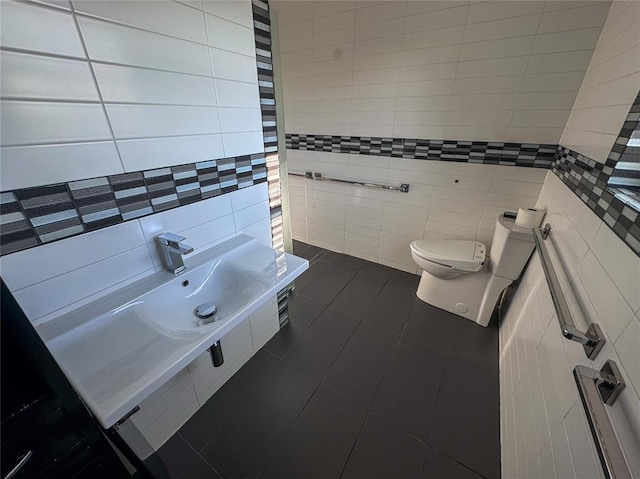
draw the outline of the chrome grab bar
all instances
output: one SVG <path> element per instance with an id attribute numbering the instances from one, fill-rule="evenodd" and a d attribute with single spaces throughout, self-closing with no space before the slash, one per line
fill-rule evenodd
<path id="1" fill-rule="evenodd" d="M 600 371 L 584 366 L 576 366 L 573 372 L 579 393 L 594 440 L 596 448 L 603 470 L 606 479 L 631 479 L 631 473 L 626 463 L 619 443 L 616 437 L 613 427 L 606 411 L 605 404 L 609 405 L 613 404 L 625 385 L 616 363 L 608 359 Z"/>
<path id="2" fill-rule="evenodd" d="M 290 172 L 287 175 L 294 176 L 304 177 L 308 179 L 324 181 L 329 181 L 343 183 L 366 187 L 383 189 L 408 193 L 410 185 L 405 183 L 404 183 L 399 186 L 395 186 L 349 180 L 340 179 L 322 176 L 322 174 L 317 172 L 296 173 Z"/>
<path id="3" fill-rule="evenodd" d="M 559 281 L 553 267 L 549 253 L 545 245 L 545 241 L 549 234 L 551 227 L 547 222 L 544 228 L 533 228 L 534 238 L 536 247 L 539 252 L 542 265 L 563 336 L 568 339 L 582 344 L 587 357 L 592 360 L 596 358 L 606 341 L 601 329 L 598 324 L 592 323 L 585 333 L 577 329 L 564 295 Z"/>

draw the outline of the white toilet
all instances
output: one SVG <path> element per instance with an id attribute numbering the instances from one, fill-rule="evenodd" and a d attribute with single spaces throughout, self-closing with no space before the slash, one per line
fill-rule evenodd
<path id="1" fill-rule="evenodd" d="M 421 240 L 413 241 L 410 246 L 413 259 L 423 270 L 416 296 L 427 303 L 476 322 L 486 328 L 502 291 L 518 278 L 535 247 L 531 228 L 523 228 L 516 225 L 514 220 L 502 215 L 497 219 L 490 256 L 486 259 L 486 245 L 472 240 Z"/>

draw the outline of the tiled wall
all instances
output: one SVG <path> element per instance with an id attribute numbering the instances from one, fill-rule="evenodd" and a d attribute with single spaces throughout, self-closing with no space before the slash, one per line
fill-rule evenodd
<path id="1" fill-rule="evenodd" d="M 259 182 L 266 178 L 252 6 L 249 0 L 237 2 L 155 2 L 144 6 L 136 2 L 82 1 L 45 4 L 3 2 L 2 29 L 2 102 L 0 115 L 2 130 L 2 238 L 3 254 L 77 234 L 254 184 L 253 170 L 260 169 Z M 66 183 L 92 178 L 87 183 Z"/>
<path id="2" fill-rule="evenodd" d="M 588 361 L 581 346 L 562 337 L 538 254 L 534 254 L 501 327 L 500 336 L 501 424 L 502 446 L 502 473 L 505 478 L 534 477 L 548 479 L 579 479 L 603 477 L 572 374 L 573 368 L 580 363 L 599 369 L 606 359 L 613 359 L 620 367 L 627 385 L 615 404 L 607 409 L 634 477 L 640 477 L 640 383 L 640 296 L 637 289 L 640 284 L 640 259 L 553 173 L 549 172 L 537 206 L 547 208 L 546 220 L 553 226 L 547 245 L 552 254 L 553 265 L 560 278 L 564 292 L 578 328 L 584 330 L 594 321 L 601 326 L 607 342 L 595 361 Z"/>
<path id="3" fill-rule="evenodd" d="M 446 1 L 440 2 L 275 2 L 271 6 L 278 11 L 286 133 L 538 143 L 558 144 L 609 9 L 610 2 L 507 1 L 491 2 Z"/>
<path id="4" fill-rule="evenodd" d="M 604 27 L 560 142 L 564 146 L 601 163 L 605 162 L 620 131 L 621 126 L 629 111 L 629 106 L 640 90 L 640 3 L 636 1 L 613 1 L 611 11 Z"/>
<path id="5" fill-rule="evenodd" d="M 227 2 L 154 2 L 66 1 L 46 3 L 4 2 L 2 8 L 1 62 L 2 192 L 2 273 L 32 321 L 152 271 L 159 265 L 152 235 L 163 229 L 184 234 L 197 250 L 251 225 L 254 234 L 264 240 L 268 230 L 262 222 L 270 217 L 266 183 L 237 196 L 248 199 L 243 206 L 232 206 L 232 199 L 215 197 L 266 180 L 265 160 L 252 3 L 248 0 Z M 92 281 L 80 280 L 78 292 L 29 297 L 28 287 L 65 288 L 63 278 L 84 276 Z M 12 284 L 11 277 L 35 269 L 28 264 L 47 265 L 25 283 Z M 251 214 L 238 211 L 254 204 Z M 35 244 L 44 245 L 10 254 Z M 85 236 L 62 239 L 82 232 Z"/>
<path id="6" fill-rule="evenodd" d="M 415 239 L 438 238 L 477 239 L 490 246 L 497 216 L 504 211 L 535 206 L 547 169 L 397 158 L 300 150 L 287 150 L 290 171 L 318 171 L 328 176 L 346 177 L 391 184 L 410 183 L 409 193 L 371 189 L 350 185 L 317 181 L 290 176 L 291 215 L 294 238 L 336 251 L 343 252 L 411 272 L 417 272 L 416 266 L 410 255 L 409 244 Z"/>

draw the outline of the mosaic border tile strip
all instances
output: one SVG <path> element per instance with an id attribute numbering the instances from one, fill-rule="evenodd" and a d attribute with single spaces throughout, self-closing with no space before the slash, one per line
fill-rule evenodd
<path id="1" fill-rule="evenodd" d="M 282 205 L 277 137 L 274 80 L 272 58 L 271 37 L 269 11 L 269 6 L 267 0 L 253 0 L 252 5 L 258 74 L 259 92 L 262 120 L 264 148 L 266 156 L 267 174 L 271 215 L 271 227 L 273 246 L 276 250 L 284 251 L 284 235 L 282 225 Z"/>
<path id="2" fill-rule="evenodd" d="M 264 152 L 236 157 L 211 160 L 174 166 L 22 189 L 0 193 L 0 254 L 4 255 L 106 227 L 126 221 L 186 205 L 267 181 L 266 157 Z"/>
<path id="3" fill-rule="evenodd" d="M 619 135 L 605 163 L 603 164 L 570 149 L 558 146 L 556 162 L 552 165 L 552 171 L 619 237 L 640 257 L 640 205 L 634 199 L 634 194 L 629 195 L 624 188 L 607 186 L 609 179 L 614 173 L 616 163 L 633 131 L 639 128 L 640 98 L 640 93 L 634 103 Z"/>
<path id="4" fill-rule="evenodd" d="M 448 161 L 542 168 L 550 168 L 554 161 L 557 145 L 547 144 L 510 143 L 449 140 L 410 139 L 398 138 L 364 137 L 317 135 L 292 133 L 286 135 L 287 149 L 332 152 L 428 160 Z"/>

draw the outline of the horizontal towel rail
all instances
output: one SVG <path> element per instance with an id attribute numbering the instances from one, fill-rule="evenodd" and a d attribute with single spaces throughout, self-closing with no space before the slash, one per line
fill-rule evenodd
<path id="1" fill-rule="evenodd" d="M 322 176 L 322 174 L 317 172 L 313 172 L 299 173 L 289 172 L 288 175 L 293 176 L 297 176 L 315 180 L 336 182 L 356 185 L 371 188 L 377 188 L 408 193 L 410 185 L 405 183 L 404 183 L 399 186 L 386 185 L 352 180 L 346 180 Z"/>
<path id="2" fill-rule="evenodd" d="M 585 333 L 577 329 L 564 295 L 559 281 L 553 267 L 549 253 L 545 245 L 545 241 L 549 234 L 551 227 L 547 222 L 544 228 L 533 228 L 535 245 L 539 252 L 542 265 L 563 336 L 568 339 L 582 344 L 586 355 L 590 359 L 595 359 L 605 343 L 605 338 L 598 324 L 592 323 Z"/>
<path id="3" fill-rule="evenodd" d="M 631 474 L 624 458 L 623 453 L 606 410 L 605 405 L 613 404 L 625 385 L 616 363 L 608 359 L 600 371 L 584 366 L 576 366 L 573 372 L 576 383 L 603 470 L 606 479 L 631 479 Z"/>

